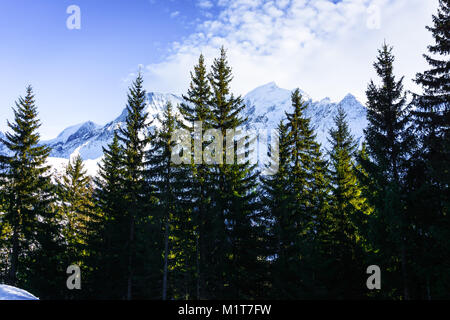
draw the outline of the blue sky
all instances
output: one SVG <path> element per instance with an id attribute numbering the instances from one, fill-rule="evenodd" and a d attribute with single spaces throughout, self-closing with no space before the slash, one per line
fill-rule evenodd
<path id="1" fill-rule="evenodd" d="M 205 16 L 193 0 L 174 1 L 124 0 L 1 0 L 0 5 L 0 38 L 2 42 L 0 53 L 0 130 L 6 130 L 6 117 L 12 118 L 11 108 L 18 96 L 23 94 L 27 84 L 33 85 L 41 118 L 43 122 L 42 132 L 43 138 L 52 137 L 67 126 L 88 120 L 104 123 L 120 113 L 125 104 L 127 83 L 123 81 L 131 73 L 137 70 L 140 63 L 157 63 L 165 57 L 172 42 L 181 40 L 192 32 L 195 27 Z M 69 16 L 65 9 L 73 3 L 81 8 L 81 30 L 70 30 L 66 28 L 66 20 Z M 170 17 L 179 11 L 175 18 Z"/>
<path id="2" fill-rule="evenodd" d="M 431 39 L 424 26 L 430 23 L 438 0 L 157 0 L 1 0 L 0 5 L 0 38 L 2 42 L 0 53 L 0 130 L 6 130 L 6 119 L 12 119 L 11 108 L 29 83 L 34 87 L 42 124 L 42 139 L 54 138 L 65 127 L 89 120 L 103 124 L 119 115 L 126 103 L 126 89 L 138 68 L 143 67 L 147 90 L 178 93 L 184 92 L 189 78 L 189 71 L 202 51 L 210 64 L 222 44 L 226 47 L 235 73 L 234 90 L 242 95 L 257 86 L 272 81 L 285 88 L 300 87 L 317 100 L 329 96 L 336 101 L 351 92 L 364 101 L 364 89 L 373 74 L 371 64 L 376 55 L 376 50 L 385 39 L 394 46 L 398 60 L 397 71 L 408 79 L 426 66 L 421 56 Z M 78 5 L 81 10 L 81 30 L 69 30 L 66 26 L 68 5 Z"/>

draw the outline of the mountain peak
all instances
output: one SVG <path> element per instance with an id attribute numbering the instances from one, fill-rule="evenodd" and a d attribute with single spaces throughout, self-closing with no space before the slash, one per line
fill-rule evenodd
<path id="1" fill-rule="evenodd" d="M 149 92 L 148 91 L 147 96 L 149 103 L 151 103 L 155 101 L 158 101 L 172 99 L 180 99 L 176 95 L 169 93 L 153 92 Z"/>
<path id="2" fill-rule="evenodd" d="M 149 100 L 151 100 L 157 98 L 164 97 L 172 94 L 163 93 L 159 92 L 149 91 L 148 93 L 147 91 L 147 96 Z"/>
<path id="3" fill-rule="evenodd" d="M 276 97 L 284 97 L 287 95 L 291 96 L 290 95 L 290 90 L 284 89 L 281 88 L 277 86 L 275 82 L 271 82 L 264 85 L 258 87 L 254 89 L 245 95 L 245 98 L 252 100 L 266 100 L 271 98 L 276 100 Z"/>
<path id="4" fill-rule="evenodd" d="M 87 122 L 82 123 L 79 130 L 82 128 L 91 129 L 99 128 L 101 126 L 91 121 L 87 121 Z"/>
<path id="5" fill-rule="evenodd" d="M 45 143 L 49 144 L 62 143 L 67 143 L 72 138 L 76 135 L 82 135 L 97 129 L 101 127 L 101 126 L 91 121 L 87 121 L 73 126 L 71 126 L 63 130 L 56 138 L 49 141 L 45 141 Z"/>
<path id="6" fill-rule="evenodd" d="M 257 87 L 250 92 L 249 93 L 249 94 L 253 92 L 260 92 L 265 91 L 263 92 L 278 90 L 287 90 L 281 88 L 273 81 L 268 83 L 267 83 L 263 85 Z"/>
<path id="7" fill-rule="evenodd" d="M 268 83 L 261 86 L 259 87 L 262 88 L 279 88 L 277 84 L 275 83 L 277 82 L 272 81 Z"/>
<path id="8" fill-rule="evenodd" d="M 326 97 L 324 98 L 317 103 L 321 104 L 329 104 L 331 103 L 331 99 L 328 97 Z"/>
<path id="9" fill-rule="evenodd" d="M 357 102 L 359 103 L 357 99 L 353 94 L 349 93 L 342 99 L 341 103 L 345 102 L 346 103 L 353 102 Z"/>

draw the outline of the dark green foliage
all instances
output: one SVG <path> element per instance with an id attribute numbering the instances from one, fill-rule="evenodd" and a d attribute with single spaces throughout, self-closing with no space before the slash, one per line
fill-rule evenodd
<path id="1" fill-rule="evenodd" d="M 197 121 L 208 122 L 212 116 L 209 103 L 212 95 L 207 72 L 203 55 L 200 55 L 198 63 L 194 68 L 194 73 L 191 72 L 191 82 L 187 94 L 182 96 L 185 102 L 180 105 L 179 109 L 182 116 L 190 125 L 189 129 L 193 131 L 193 123 Z M 203 123 L 203 127 L 206 128 L 206 123 Z"/>
<path id="2" fill-rule="evenodd" d="M 326 216 L 328 208 L 328 197 L 326 167 L 309 120 L 304 114 L 307 104 L 303 101 L 299 89 L 292 92 L 292 113 L 287 113 L 286 126 L 281 122 L 278 128 L 279 142 L 279 169 L 274 176 L 262 178 L 263 188 L 262 194 L 263 216 L 267 226 L 266 242 L 269 249 L 268 254 L 270 265 L 270 281 L 272 285 L 272 295 L 277 298 L 295 299 L 320 297 L 322 289 L 319 275 L 324 269 L 319 240 L 325 230 Z"/>
<path id="3" fill-rule="evenodd" d="M 90 269 L 89 277 L 85 280 L 84 290 L 88 291 L 91 298 L 115 299 L 123 299 L 125 296 L 127 280 L 128 261 L 123 258 L 127 256 L 127 234 L 124 230 L 127 220 L 124 214 L 125 202 L 122 196 L 123 192 L 123 169 L 121 161 L 123 152 L 116 133 L 112 142 L 104 151 L 104 157 L 100 165 L 98 177 L 94 179 L 95 185 L 94 198 L 96 210 L 93 210 L 87 225 L 88 233 L 88 255 L 85 260 Z"/>
<path id="4" fill-rule="evenodd" d="M 363 195 L 362 190 L 356 175 L 354 158 L 357 149 L 357 145 L 350 133 L 347 122 L 345 111 L 340 108 L 335 119 L 335 127 L 329 131 L 331 149 L 329 151 L 329 173 L 331 194 L 330 199 L 330 206 L 324 222 L 320 240 L 327 262 L 327 266 L 322 275 L 326 284 L 327 294 L 331 297 L 342 299 L 356 299 L 364 297 L 366 292 L 365 283 L 365 249 L 366 244 L 361 230 L 366 219 L 365 215 L 370 215 L 371 209 Z"/>
<path id="5" fill-rule="evenodd" d="M 159 243 L 160 223 L 155 214 L 153 190 L 146 182 L 145 178 L 146 170 L 145 150 L 151 138 L 148 131 L 149 124 L 145 110 L 146 104 L 146 94 L 143 88 L 143 79 L 140 73 L 129 90 L 126 122 L 124 128 L 119 128 L 113 142 L 105 152 L 105 157 L 96 183 L 97 187 L 96 194 L 97 211 L 92 215 L 89 227 L 88 248 L 93 251 L 88 254 L 88 261 L 93 273 L 89 285 L 90 289 L 99 296 L 105 298 L 118 299 L 160 298 L 160 276 L 161 262 L 160 252 L 161 248 Z M 107 294 L 103 289 L 108 287 Z"/>
<path id="6" fill-rule="evenodd" d="M 64 226 L 62 230 L 63 236 L 65 240 L 68 252 L 74 264 L 80 262 L 82 255 L 80 246 L 85 245 L 85 241 L 87 237 L 87 223 L 93 206 L 92 197 L 93 190 L 92 189 L 91 179 L 87 174 L 84 168 L 83 161 L 79 155 L 68 163 L 65 174 L 58 183 L 58 196 L 60 203 L 59 212 L 60 218 Z"/>
<path id="7" fill-rule="evenodd" d="M 192 219 L 195 228 L 196 244 L 195 242 L 196 251 L 195 255 L 196 259 L 195 266 L 196 273 L 195 296 L 198 299 L 207 298 L 206 275 L 215 271 L 209 267 L 208 258 L 209 254 L 208 245 L 214 236 L 214 231 L 211 227 L 213 215 L 210 204 L 211 194 L 211 176 L 210 178 L 211 167 L 204 163 L 202 152 L 208 143 L 203 140 L 203 136 L 206 130 L 211 128 L 211 112 L 210 108 L 211 90 L 203 55 L 201 55 L 199 59 L 198 65 L 194 67 L 194 71 L 191 75 L 191 82 L 188 92 L 183 97 L 186 102 L 181 104 L 179 108 L 183 121 L 179 121 L 179 126 L 189 131 L 192 137 L 192 163 L 191 168 L 192 174 L 192 180 L 189 189 L 192 199 L 191 207 Z"/>
<path id="8" fill-rule="evenodd" d="M 64 243 L 66 266 L 75 265 L 79 266 L 84 279 L 89 273 L 89 269 L 86 263 L 87 255 L 89 253 L 87 240 L 89 239 L 88 231 L 89 223 L 94 211 L 93 194 L 93 186 L 91 177 L 87 175 L 83 162 L 79 155 L 69 161 L 64 175 L 58 182 L 57 187 L 58 205 L 56 209 L 58 213 L 58 220 L 62 227 L 61 231 Z M 66 291 L 66 298 L 71 299 L 79 298 L 84 296 L 86 292 L 76 290 Z"/>
<path id="9" fill-rule="evenodd" d="M 293 195 L 289 186 L 290 174 L 290 160 L 288 151 L 289 143 L 287 128 L 281 121 L 277 129 L 278 133 L 279 145 L 278 149 L 272 148 L 270 152 L 279 153 L 278 170 L 274 175 L 261 177 L 262 189 L 261 201 L 262 205 L 262 217 L 261 224 L 267 228 L 263 238 L 265 242 L 267 250 L 266 258 L 268 263 L 267 278 L 271 288 L 270 292 L 270 296 L 276 298 L 285 296 L 287 290 L 284 276 L 289 264 L 289 258 L 288 251 L 292 238 L 292 229 L 293 227 L 291 214 L 292 210 L 291 204 Z"/>
<path id="10" fill-rule="evenodd" d="M 450 178 L 450 136 L 449 132 L 450 116 L 450 63 L 449 59 L 450 49 L 450 2 L 446 0 L 440 0 L 438 12 L 433 17 L 433 26 L 427 27 L 434 39 L 434 43 L 428 47 L 429 55 L 423 55 L 431 68 L 417 75 L 415 80 L 423 89 L 422 94 L 415 94 L 413 99 L 416 135 L 420 139 L 415 152 L 415 156 L 408 173 L 408 191 L 411 210 L 416 219 L 414 227 L 415 231 L 416 269 L 416 296 L 422 298 L 449 298 L 450 250 L 449 186 Z"/>
<path id="11" fill-rule="evenodd" d="M 149 125 L 146 110 L 146 93 L 143 87 L 143 80 L 141 72 L 129 90 L 126 122 L 124 127 L 119 129 L 118 138 L 124 147 L 120 163 L 123 174 L 121 181 L 123 187 L 121 196 L 124 202 L 123 214 L 127 223 L 123 225 L 123 231 L 128 237 L 126 242 L 127 254 L 127 290 L 125 295 L 127 299 L 153 296 L 156 292 L 159 283 L 155 279 L 156 273 L 154 261 L 158 256 L 153 247 L 154 243 L 148 235 L 153 234 L 155 230 L 159 230 L 158 221 L 154 218 L 152 204 L 153 198 L 152 191 L 145 182 L 145 149 L 151 140 L 148 131 Z"/>
<path id="12" fill-rule="evenodd" d="M 410 127 L 410 115 L 409 110 L 406 106 L 406 95 L 403 91 L 402 79 L 396 80 L 393 71 L 394 57 L 392 53 L 392 48 L 384 44 L 374 65 L 376 71 L 381 80 L 381 85 L 377 86 L 373 81 L 370 82 L 367 91 L 367 117 L 369 124 L 365 131 L 368 159 L 364 160 L 360 159 L 363 168 L 371 179 L 369 184 L 371 188 L 369 199 L 375 210 L 369 221 L 372 225 L 369 236 L 378 252 L 378 265 L 385 265 L 385 271 L 386 286 L 390 286 L 383 293 L 406 299 L 410 297 L 408 270 L 410 266 L 408 260 L 411 254 L 408 250 L 410 218 L 406 209 L 405 184 L 405 174 L 412 146 L 414 142 Z M 394 291 L 400 287 L 402 291 Z"/>
<path id="13" fill-rule="evenodd" d="M 257 175 L 249 162 L 237 163 L 237 152 L 234 153 L 234 164 L 226 164 L 226 144 L 224 140 L 222 150 L 217 150 L 223 159 L 221 164 L 212 165 L 210 176 L 212 177 L 210 194 L 212 209 L 211 225 L 209 227 L 215 237 L 208 242 L 206 251 L 209 252 L 208 271 L 206 282 L 209 297 L 222 298 L 249 298 L 255 295 L 256 285 L 255 276 L 258 265 L 257 252 L 253 249 L 257 247 L 257 236 L 252 224 L 256 218 L 257 195 L 256 191 Z M 241 97 L 235 97 L 230 91 L 230 85 L 232 78 L 232 73 L 226 57 L 226 50 L 222 48 L 220 57 L 214 60 L 209 77 L 212 93 L 210 104 L 211 110 L 211 127 L 220 131 L 225 138 L 227 134 L 227 129 L 238 129 L 245 121 L 240 114 L 244 107 Z M 237 140 L 233 140 L 234 150 L 237 150 Z"/>
<path id="14" fill-rule="evenodd" d="M 35 293 L 45 298 L 58 296 L 58 292 L 61 288 L 60 284 L 62 271 L 61 260 L 61 250 L 58 225 L 52 204 L 55 200 L 54 188 L 51 182 L 49 168 L 45 163 L 50 151 L 48 147 L 39 145 L 39 135 L 38 130 L 40 126 L 32 88 L 28 86 L 25 98 L 19 98 L 14 111 L 15 118 L 13 123 L 7 122 L 11 132 L 6 133 L 6 139 L 2 140 L 9 152 L 10 156 L 1 157 L 3 169 L 0 182 L 3 195 L 3 200 L 2 233 L 7 232 L 6 245 L 10 249 L 9 253 L 8 273 L 6 279 L 8 284 L 21 286 L 25 288 L 33 288 Z"/>
<path id="15" fill-rule="evenodd" d="M 164 263 L 162 277 L 162 300 L 173 299 L 192 299 L 195 295 L 195 275 L 196 257 L 194 228 L 191 207 L 191 197 L 189 192 L 190 182 L 190 166 L 176 165 L 172 162 L 172 154 L 176 145 L 176 141 L 172 140 L 177 127 L 172 105 L 168 103 L 160 120 L 161 126 L 157 131 L 148 155 L 148 183 L 155 187 L 155 196 L 158 200 L 157 209 L 161 223 L 161 242 L 163 246 Z"/>
<path id="16" fill-rule="evenodd" d="M 306 111 L 308 106 L 297 89 L 292 92 L 292 109 L 278 125 L 278 145 L 271 139 L 269 147 L 270 175 L 262 176 L 250 161 L 254 138 L 241 136 L 239 130 L 246 125 L 243 99 L 231 93 L 232 71 L 223 48 L 208 73 L 202 54 L 191 75 L 190 86 L 179 107 L 168 104 L 155 123 L 148 122 L 146 94 L 141 72 L 129 89 L 126 122 L 115 133 L 112 143 L 106 148 L 97 176 L 88 178 L 80 156 L 69 162 L 63 179 L 53 179 L 46 162 L 50 149 L 39 144 L 39 122 L 32 89 L 16 103 L 14 123 L 8 123 L 11 130 L 2 141 L 8 150 L 8 155 L 0 155 L 0 281 L 19 286 L 44 299 L 161 299 L 165 300 L 240 299 L 440 299 L 449 297 L 450 253 L 450 223 L 448 215 L 449 105 L 449 0 L 440 0 L 440 8 L 429 29 L 435 40 L 426 59 L 431 69 L 417 75 L 416 82 L 424 88 L 422 94 L 413 94 L 412 103 L 408 105 L 402 82 L 394 77 L 392 48 L 383 44 L 374 66 L 381 83 L 370 82 L 366 91 L 368 126 L 365 131 L 365 141 L 360 149 L 351 135 L 344 110 L 339 109 L 329 136 L 330 148 L 325 159 Z M 177 165 L 172 158 L 181 154 L 175 133 L 182 128 L 191 141 L 190 162 Z M 74 263 L 82 268 L 82 291 L 66 290 L 66 268 Z M 371 265 L 381 266 L 382 290 L 368 291 L 366 268 Z M 218 143 L 214 161 L 208 162 L 206 149 Z M 204 136 L 212 128 L 221 134 L 211 139 Z"/>
<path id="17" fill-rule="evenodd" d="M 319 295 L 316 283 L 316 273 L 320 272 L 316 264 L 319 258 L 317 244 L 321 221 L 325 212 L 327 199 L 326 180 L 326 163 L 322 158 L 319 145 L 315 140 L 315 136 L 310 124 L 310 119 L 305 116 L 304 112 L 308 105 L 303 100 L 300 92 L 297 88 L 292 94 L 292 113 L 286 113 L 287 121 L 286 127 L 287 135 L 288 173 L 289 202 L 288 216 L 284 217 L 284 232 L 285 240 L 281 245 L 283 249 L 279 262 L 278 271 L 283 283 L 289 283 L 281 289 L 285 291 L 282 295 L 291 299 L 296 299 L 315 296 Z"/>

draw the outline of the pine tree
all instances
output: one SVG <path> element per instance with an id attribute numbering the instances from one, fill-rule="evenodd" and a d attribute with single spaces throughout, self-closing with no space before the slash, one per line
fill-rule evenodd
<path id="1" fill-rule="evenodd" d="M 329 141 L 331 148 L 329 152 L 330 161 L 329 170 L 331 193 L 331 205 L 326 221 L 326 231 L 322 240 L 332 262 L 327 271 L 329 278 L 327 283 L 332 285 L 327 288 L 330 295 L 336 298 L 352 299 L 364 297 L 365 289 L 360 283 L 364 283 L 365 271 L 365 245 L 361 225 L 366 220 L 364 216 L 371 214 L 371 209 L 363 195 L 356 175 L 354 158 L 356 154 L 357 145 L 348 127 L 345 111 L 340 107 L 334 121 L 336 126 L 329 131 Z"/>
<path id="2" fill-rule="evenodd" d="M 8 120 L 8 125 L 11 130 L 1 142 L 7 147 L 9 156 L 2 157 L 2 165 L 4 169 L 1 179 L 1 189 L 3 190 L 6 202 L 4 206 L 5 213 L 2 218 L 10 228 L 10 236 L 7 240 L 9 251 L 9 258 L 7 283 L 25 288 L 32 288 L 44 298 L 55 296 L 59 289 L 55 288 L 55 284 L 59 279 L 61 265 L 58 260 L 60 252 L 60 245 L 58 241 L 58 225 L 52 207 L 54 200 L 54 188 L 50 179 L 49 167 L 45 164 L 50 151 L 48 147 L 39 145 L 39 135 L 38 130 L 40 126 L 34 95 L 31 86 L 28 86 L 24 98 L 20 97 L 14 110 L 15 121 L 11 124 Z M 40 280 L 47 277 L 46 283 Z M 37 284 L 41 285 L 33 288 Z"/>
<path id="3" fill-rule="evenodd" d="M 194 228 L 192 218 L 192 202 L 189 194 L 190 180 L 190 167 L 182 165 L 175 165 L 172 160 L 172 154 L 176 145 L 173 136 L 177 127 L 177 120 L 173 112 L 173 108 L 169 101 L 160 120 L 161 126 L 156 133 L 150 150 L 147 157 L 149 183 L 155 187 L 155 196 L 158 200 L 158 210 L 161 214 L 159 218 L 164 236 L 163 245 L 164 259 L 162 289 L 162 299 L 166 300 L 169 298 L 178 299 L 182 298 L 189 299 L 195 295 L 194 287 L 196 258 L 195 253 L 195 243 Z"/>
<path id="4" fill-rule="evenodd" d="M 366 91 L 367 99 L 367 118 L 369 123 L 365 133 L 367 144 L 368 161 L 362 161 L 363 168 L 371 178 L 373 190 L 372 204 L 375 208 L 374 215 L 369 219 L 372 223 L 372 237 L 376 243 L 376 247 L 380 250 L 379 259 L 392 273 L 387 273 L 386 278 L 392 277 L 389 283 L 394 288 L 403 287 L 403 299 L 409 299 L 408 260 L 408 250 L 407 252 L 409 218 L 405 209 L 405 189 L 404 178 L 413 142 L 413 137 L 410 130 L 410 123 L 409 108 L 405 106 L 406 102 L 406 95 L 403 91 L 402 77 L 398 82 L 393 73 L 394 58 L 391 47 L 384 43 L 373 66 L 382 82 L 379 87 L 371 80 Z M 398 278 L 402 279 L 401 283 L 395 284 Z M 401 277 L 395 276 L 399 272 Z M 397 260 L 401 262 L 399 267 Z"/>
<path id="5" fill-rule="evenodd" d="M 124 227 L 128 221 L 124 213 L 126 203 L 123 197 L 123 174 L 122 160 L 123 152 L 116 131 L 113 140 L 107 148 L 103 148 L 104 156 L 99 166 L 98 176 L 95 177 L 94 203 L 97 210 L 90 212 L 90 217 L 87 224 L 88 235 L 87 244 L 89 255 L 85 260 L 91 271 L 88 278 L 84 280 L 84 290 L 89 290 L 89 295 L 93 298 L 114 299 L 124 299 L 126 290 L 128 263 L 127 258 L 127 235 L 124 231 Z"/>
<path id="6" fill-rule="evenodd" d="M 248 161 L 237 162 L 236 151 L 234 155 L 234 164 L 226 164 L 226 147 L 218 151 L 223 160 L 213 166 L 211 174 L 213 178 L 210 184 L 214 187 L 210 192 L 213 214 L 210 229 L 215 238 L 208 245 L 207 250 L 210 254 L 208 278 L 206 285 L 209 289 L 210 295 L 215 298 L 249 298 L 255 295 L 255 276 L 259 267 L 257 247 L 257 236 L 252 225 L 255 220 L 257 202 L 256 185 L 258 175 L 255 171 L 255 167 L 250 165 Z M 213 93 L 210 101 L 211 113 L 211 126 L 221 132 L 223 137 L 227 137 L 227 130 L 237 130 L 247 120 L 241 117 L 241 113 L 245 106 L 241 97 L 235 97 L 230 90 L 230 84 L 232 80 L 232 71 L 228 63 L 225 49 L 221 48 L 220 58 L 214 60 L 209 77 L 210 85 Z M 234 150 L 236 150 L 237 138 L 233 139 Z M 227 145 L 224 141 L 223 146 Z"/>
<path id="7" fill-rule="evenodd" d="M 182 97 L 186 101 L 180 104 L 179 109 L 181 116 L 184 121 L 180 121 L 179 125 L 190 132 L 194 141 L 192 155 L 192 180 L 189 193 L 192 195 L 192 208 L 193 214 L 192 218 L 195 226 L 196 240 L 196 298 L 201 299 L 207 297 L 205 273 L 208 273 L 208 257 L 207 245 L 214 236 L 210 227 L 211 223 L 210 202 L 209 192 L 211 168 L 203 162 L 203 155 L 194 153 L 197 148 L 203 150 L 207 144 L 202 138 L 206 130 L 211 128 L 211 112 L 210 108 L 211 90 L 209 83 L 207 71 L 203 55 L 200 55 L 198 63 L 194 68 L 194 72 L 191 72 L 191 81 L 188 93 Z M 201 128 L 197 126 L 201 123 Z M 211 269 L 209 272 L 215 272 Z"/>
<path id="8" fill-rule="evenodd" d="M 292 208 L 290 204 L 292 201 L 292 193 L 289 186 L 290 176 L 289 157 L 288 153 L 289 143 L 288 134 L 286 126 L 281 120 L 277 128 L 278 138 L 278 149 L 271 149 L 269 153 L 276 152 L 279 154 L 278 171 L 273 175 L 261 177 L 261 185 L 262 221 L 266 231 L 263 237 L 265 241 L 267 250 L 266 257 L 269 264 L 266 277 L 271 287 L 269 292 L 269 296 L 274 298 L 287 297 L 286 292 L 287 281 L 283 277 L 289 265 L 290 256 L 286 253 L 292 240 L 289 236 L 292 227 L 291 220 Z"/>
<path id="9" fill-rule="evenodd" d="M 427 28 L 433 35 L 434 43 L 428 47 L 429 54 L 424 56 L 431 69 L 417 74 L 415 82 L 423 87 L 423 92 L 419 94 L 414 94 L 413 99 L 416 133 L 419 139 L 415 160 L 412 165 L 408 174 L 410 202 L 417 219 L 416 229 L 418 266 L 419 279 L 415 282 L 421 286 L 419 296 L 428 299 L 435 297 L 448 297 L 449 287 L 445 285 L 449 280 L 450 269 L 449 252 L 450 225 L 449 212 L 449 197 L 450 137 L 449 131 L 450 117 L 450 63 L 448 57 L 450 53 L 450 0 L 440 0 L 437 14 L 433 15 L 433 26 Z"/>
<path id="10" fill-rule="evenodd" d="M 82 247 L 86 245 L 87 231 L 87 224 L 93 205 L 92 199 L 93 189 L 91 179 L 84 168 L 83 161 L 79 155 L 68 163 L 65 174 L 58 183 L 58 194 L 60 203 L 59 214 L 64 225 L 62 232 L 67 245 L 67 250 L 72 263 L 80 264 L 82 259 Z"/>
<path id="11" fill-rule="evenodd" d="M 151 209 L 151 202 L 152 196 L 148 189 L 144 179 L 145 169 L 145 149 L 150 141 L 148 133 L 149 124 L 147 120 L 146 103 L 146 93 L 143 87 L 143 78 L 140 72 L 129 90 L 128 96 L 127 115 L 124 127 L 119 129 L 118 137 L 123 146 L 123 156 L 121 162 L 121 166 L 123 169 L 123 186 L 122 195 L 126 204 L 124 210 L 124 214 L 128 220 L 126 234 L 128 235 L 127 248 L 128 269 L 126 298 L 131 299 L 137 297 L 141 294 L 146 295 L 152 289 L 144 284 L 148 279 L 150 273 L 149 268 L 151 268 L 151 244 L 146 233 L 150 227 L 152 218 Z M 133 288 L 136 288 L 136 294 L 133 294 Z M 157 254 L 153 250 L 153 255 Z"/>
<path id="12" fill-rule="evenodd" d="M 211 88 L 209 83 L 207 71 L 205 63 L 204 56 L 200 55 L 198 63 L 194 68 L 194 72 L 191 72 L 191 82 L 187 94 L 182 97 L 186 101 L 180 104 L 179 111 L 183 118 L 190 126 L 183 126 L 193 132 L 194 129 L 194 122 L 200 121 L 205 122 L 209 121 L 211 117 L 211 113 L 209 104 L 211 97 Z"/>
<path id="13" fill-rule="evenodd" d="M 285 254 L 289 261 L 284 274 L 285 279 L 291 279 L 285 289 L 285 297 L 292 299 L 297 299 L 307 296 L 313 296 L 317 287 L 315 281 L 317 271 L 315 268 L 318 257 L 316 248 L 317 244 L 317 233 L 322 215 L 326 209 L 327 199 L 326 164 L 320 151 L 320 146 L 315 140 L 315 135 L 310 123 L 310 119 L 305 116 L 305 109 L 309 106 L 303 100 L 300 92 L 297 88 L 292 94 L 292 113 L 286 113 L 287 118 L 288 146 L 287 151 L 289 155 L 289 179 L 288 184 L 291 195 L 289 224 L 286 231 L 287 235 Z"/>
<path id="14" fill-rule="evenodd" d="M 326 286 L 320 278 L 328 270 L 329 266 L 324 260 L 323 251 L 323 237 L 329 226 L 328 216 L 331 210 L 330 187 L 331 182 L 327 171 L 328 167 L 328 163 L 325 159 L 322 153 L 320 144 L 316 143 L 312 147 L 310 157 L 311 157 L 312 167 L 310 182 L 310 195 L 309 214 L 312 219 L 309 227 L 310 231 L 307 235 L 308 240 L 312 244 L 308 244 L 306 249 L 310 251 L 310 262 L 306 265 L 309 267 L 307 271 L 311 278 L 311 283 L 312 291 L 311 295 L 315 297 L 322 298 L 328 296 L 329 292 L 325 292 Z"/>

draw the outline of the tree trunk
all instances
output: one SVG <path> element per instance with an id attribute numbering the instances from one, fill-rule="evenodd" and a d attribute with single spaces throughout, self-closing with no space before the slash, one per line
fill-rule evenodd
<path id="1" fill-rule="evenodd" d="M 197 230 L 196 241 L 196 270 L 197 274 L 196 281 L 196 296 L 197 300 L 200 300 L 200 281 L 201 275 L 200 264 L 199 239 L 199 235 Z"/>
<path id="2" fill-rule="evenodd" d="M 197 252 L 197 300 L 203 299 L 205 294 L 204 291 L 205 286 L 204 271 L 202 266 L 205 266 L 205 260 L 204 262 L 205 254 L 205 250 L 206 252 L 205 246 L 204 221 L 205 218 L 204 213 L 205 210 L 204 205 L 204 189 L 202 184 L 200 187 L 200 204 L 198 221 L 196 242 Z"/>
<path id="3" fill-rule="evenodd" d="M 18 256 L 19 244 L 18 240 L 17 231 L 15 231 L 12 238 L 13 243 L 12 247 L 11 258 L 11 263 L 9 271 L 8 280 L 9 284 L 13 286 L 17 285 L 17 280 L 16 276 L 17 272 Z"/>
<path id="4" fill-rule="evenodd" d="M 167 285 L 168 265 L 168 248 L 169 228 L 169 223 L 168 212 L 166 212 L 165 231 L 164 248 L 165 246 L 164 260 L 163 281 L 163 285 L 162 300 L 166 300 L 167 298 Z"/>
<path id="5" fill-rule="evenodd" d="M 409 294 L 408 277 L 407 272 L 406 253 L 406 246 L 404 237 L 402 237 L 401 252 L 401 258 L 402 272 L 404 287 L 404 298 L 405 300 L 409 300 L 410 298 Z"/>
<path id="6" fill-rule="evenodd" d="M 8 280 L 9 284 L 13 286 L 17 285 L 17 270 L 19 251 L 19 224 L 20 210 L 19 210 L 15 213 L 17 214 L 15 218 L 14 217 L 13 228 L 12 242 L 11 263 L 10 268 L 8 274 Z"/>
<path id="7" fill-rule="evenodd" d="M 129 237 L 130 244 L 129 251 L 128 272 L 127 295 L 127 300 L 131 300 L 132 298 L 132 288 L 133 268 L 133 261 L 134 241 L 134 217 L 131 217 L 130 226 L 130 239 Z"/>

